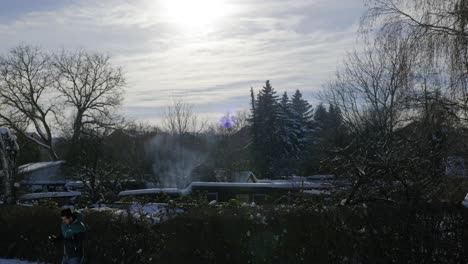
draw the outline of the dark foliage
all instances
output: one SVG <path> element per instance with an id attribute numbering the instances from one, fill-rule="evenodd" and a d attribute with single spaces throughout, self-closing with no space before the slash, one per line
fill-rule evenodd
<path id="1" fill-rule="evenodd" d="M 86 212 L 84 218 L 89 227 L 86 253 L 89 263 L 462 263 L 468 256 L 468 213 L 466 209 L 450 205 L 389 206 L 383 205 L 332 208 L 295 204 L 285 207 L 266 208 L 243 206 L 238 203 L 230 203 L 223 206 L 197 208 L 160 225 L 152 226 L 142 222 L 101 212 Z M 0 256 L 39 260 L 54 263 L 60 258 L 60 247 L 48 242 L 47 236 L 58 232 L 60 223 L 59 210 L 37 207 L 1 207 L 0 212 Z"/>

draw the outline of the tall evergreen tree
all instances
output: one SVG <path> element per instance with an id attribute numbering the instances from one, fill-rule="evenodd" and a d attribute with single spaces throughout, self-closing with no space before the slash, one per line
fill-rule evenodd
<path id="1" fill-rule="evenodd" d="M 282 97 L 280 101 L 280 110 L 278 123 L 279 129 L 279 134 L 281 142 L 282 150 L 281 154 L 282 154 L 279 166 L 281 166 L 279 170 L 281 173 L 287 175 L 295 174 L 299 173 L 297 164 L 299 159 L 301 158 L 301 133 L 302 135 L 301 125 L 299 121 L 296 117 L 292 104 L 286 92 L 284 92 Z"/>
<path id="2" fill-rule="evenodd" d="M 321 162 L 332 155 L 334 154 L 328 151 L 336 147 L 343 147 L 347 144 L 348 136 L 346 128 L 343 124 L 341 112 L 339 108 L 332 104 L 329 105 L 328 110 L 321 102 L 316 108 L 314 113 L 313 124 L 314 129 L 312 134 L 314 140 L 308 145 L 308 154 L 305 159 L 306 163 L 305 169 L 307 173 L 322 173 L 321 168 Z"/>
<path id="3" fill-rule="evenodd" d="M 281 101 L 268 80 L 265 85 L 255 98 L 251 91 L 252 100 L 252 115 L 253 155 L 259 176 L 267 178 L 273 178 L 279 176 L 284 173 L 289 173 L 287 164 L 289 159 L 297 157 L 297 128 L 291 116 L 291 105 L 287 94 L 283 95 Z"/>
<path id="4" fill-rule="evenodd" d="M 310 129 L 311 127 L 312 122 L 313 118 L 313 111 L 312 107 L 308 102 L 307 100 L 303 99 L 302 94 L 300 90 L 296 90 L 295 94 L 293 96 L 291 101 L 292 103 L 292 108 L 294 112 L 297 116 L 299 122 L 300 122 L 304 129 Z"/>
<path id="5" fill-rule="evenodd" d="M 324 107 L 323 103 L 321 103 L 316 107 L 315 112 L 313 117 L 314 123 L 314 128 L 317 130 L 321 130 L 325 128 L 326 126 L 327 121 L 328 117 L 328 112 L 326 108 Z"/>
<path id="6" fill-rule="evenodd" d="M 297 140 L 298 152 L 297 161 L 295 166 L 299 172 L 304 173 L 304 158 L 310 155 L 309 151 L 311 150 L 309 147 L 313 139 L 313 109 L 307 100 L 303 99 L 301 91 L 297 89 L 292 97 L 291 104 L 292 118 L 294 119 L 297 126 L 298 133 L 297 134 Z"/>
<path id="7" fill-rule="evenodd" d="M 262 177 L 266 178 L 274 175 L 275 154 L 278 152 L 277 147 L 277 140 L 275 131 L 277 128 L 276 124 L 278 119 L 279 108 L 277 95 L 269 81 L 266 81 L 266 84 L 258 94 L 256 98 L 251 94 L 253 100 L 252 103 L 252 114 L 253 156 L 257 169 L 258 174 Z"/>

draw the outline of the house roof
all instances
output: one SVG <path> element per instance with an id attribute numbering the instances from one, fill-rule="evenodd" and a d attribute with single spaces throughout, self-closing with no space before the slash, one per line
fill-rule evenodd
<path id="1" fill-rule="evenodd" d="M 55 161 L 53 162 L 45 162 L 31 163 L 23 165 L 18 168 L 19 179 L 22 183 L 27 184 L 52 184 L 58 181 L 62 181 L 64 182 L 69 179 L 64 173 L 61 166 L 66 162 L 64 161 Z"/>
<path id="2" fill-rule="evenodd" d="M 43 192 L 39 193 L 33 193 L 25 194 L 20 197 L 20 200 L 30 200 L 46 198 L 54 198 L 73 197 L 80 196 L 81 194 L 81 192 Z"/>
<path id="3" fill-rule="evenodd" d="M 238 183 L 248 182 L 249 179 L 251 179 L 253 183 L 257 182 L 257 179 L 253 173 L 254 172 L 248 171 L 244 171 L 242 172 L 233 172 L 232 175 L 232 182 L 240 182 Z"/>
<path id="4" fill-rule="evenodd" d="M 249 182 L 249 178 L 253 183 L 259 182 L 252 171 L 231 172 L 230 173 L 222 169 L 216 171 L 216 180 L 220 182 L 242 183 L 246 183 Z"/>
<path id="5" fill-rule="evenodd" d="M 119 196 L 142 195 L 149 194 L 155 194 L 162 193 L 179 195 L 179 194 L 184 191 L 177 188 L 151 188 L 149 189 L 129 190 L 125 191 L 121 191 L 119 194 Z"/>
<path id="6" fill-rule="evenodd" d="M 59 166 L 65 163 L 65 161 L 61 160 L 59 161 L 47 162 L 43 162 L 31 163 L 25 164 L 18 167 L 18 172 L 19 174 L 32 172 L 35 171 L 56 166 Z"/>
<path id="7" fill-rule="evenodd" d="M 190 194 L 194 190 L 207 189 L 220 191 L 225 190 L 250 191 L 271 189 L 282 189 L 286 190 L 299 189 L 306 189 L 327 190 L 331 188 L 330 184 L 318 182 L 305 182 L 300 185 L 294 182 L 279 182 L 249 183 L 245 182 L 241 183 L 237 182 L 192 182 L 186 189 L 168 188 L 160 188 L 146 189 L 123 191 L 119 193 L 119 196 L 140 195 L 151 194 L 166 193 L 170 195 L 182 195 L 182 196 Z"/>
<path id="8" fill-rule="evenodd" d="M 21 184 L 28 185 L 66 185 L 67 181 L 68 180 L 33 180 L 27 181 L 29 180 L 25 180 L 21 181 Z"/>

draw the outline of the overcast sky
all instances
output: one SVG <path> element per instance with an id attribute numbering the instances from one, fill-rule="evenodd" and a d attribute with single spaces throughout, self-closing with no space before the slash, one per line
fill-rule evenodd
<path id="1" fill-rule="evenodd" d="M 249 108 L 249 90 L 251 86 L 258 91 L 268 78 L 276 90 L 281 93 L 286 90 L 291 94 L 296 89 L 300 89 L 308 100 L 314 101 L 313 95 L 332 75 L 347 50 L 351 49 L 355 42 L 358 23 L 363 10 L 363 0 L 126 0 L 0 0 L 0 53 L 4 54 L 11 48 L 19 44 L 33 44 L 48 50 L 71 49 L 84 49 L 106 53 L 112 56 L 113 63 L 124 68 L 127 81 L 126 96 L 122 111 L 129 117 L 136 119 L 154 121 L 160 117 L 165 106 L 170 105 L 173 100 L 182 99 L 193 104 L 197 112 L 213 120 L 226 112 Z"/>

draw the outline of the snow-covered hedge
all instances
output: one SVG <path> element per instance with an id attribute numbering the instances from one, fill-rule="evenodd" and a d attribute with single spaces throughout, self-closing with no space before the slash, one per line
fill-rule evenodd
<path id="1" fill-rule="evenodd" d="M 331 207 L 296 204 L 265 207 L 233 201 L 226 204 L 212 204 L 194 207 L 170 220 L 157 225 L 123 215 L 119 219 L 109 210 L 84 210 L 84 220 L 90 228 L 86 248 L 89 263 L 287 263 L 459 263 L 468 258 L 468 210 L 460 206 L 441 205 L 401 206 L 379 205 L 352 207 Z M 47 236 L 58 232 L 60 221 L 58 210 L 40 207 L 0 207 L 0 257 L 17 258 L 56 263 L 61 253 L 60 246 L 48 242 Z"/>

